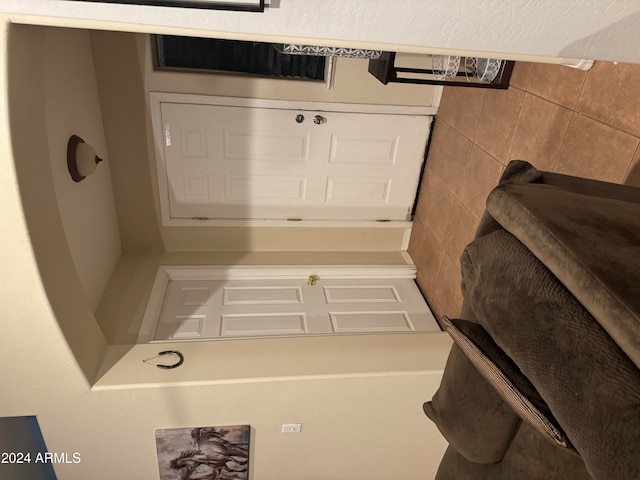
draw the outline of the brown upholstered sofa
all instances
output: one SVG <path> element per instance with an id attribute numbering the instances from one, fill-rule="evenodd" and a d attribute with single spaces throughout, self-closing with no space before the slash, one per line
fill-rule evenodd
<path id="1" fill-rule="evenodd" d="M 454 341 L 440 388 L 424 409 L 450 443 L 441 463 L 436 480 L 492 479 L 581 480 L 639 480 L 640 472 L 640 189 L 538 171 L 526 162 L 514 161 L 507 168 L 499 184 L 487 198 L 487 210 L 473 242 L 467 247 L 461 259 L 464 301 L 460 319 L 443 319 Z"/>

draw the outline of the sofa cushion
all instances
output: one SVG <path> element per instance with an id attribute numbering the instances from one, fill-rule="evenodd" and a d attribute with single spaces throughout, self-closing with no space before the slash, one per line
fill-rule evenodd
<path id="1" fill-rule="evenodd" d="M 431 401 L 424 403 L 423 408 L 426 415 L 435 423 L 442 434 L 453 447 L 469 461 L 481 464 L 500 462 L 507 451 L 520 423 L 520 419 L 491 386 L 486 381 L 457 346 L 453 345 L 448 358 L 441 384 Z"/>
<path id="2" fill-rule="evenodd" d="M 481 374 L 496 390 L 505 401 L 518 415 L 546 438 L 558 445 L 573 450 L 572 445 L 565 434 L 557 423 L 548 406 L 531 383 L 512 360 L 499 348 L 488 334 L 480 325 L 460 319 L 454 320 L 444 317 L 443 322 L 447 331 L 455 343 Z"/>
<path id="3" fill-rule="evenodd" d="M 477 239 L 467 247 L 461 260 L 465 299 L 477 320 L 535 387 L 583 460 L 589 472 L 596 479 L 640 479 L 640 371 L 594 318 L 540 261 L 520 242 L 506 231 L 497 231 Z"/>

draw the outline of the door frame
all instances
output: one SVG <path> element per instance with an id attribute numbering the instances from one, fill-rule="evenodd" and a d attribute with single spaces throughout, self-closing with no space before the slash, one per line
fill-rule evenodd
<path id="1" fill-rule="evenodd" d="M 411 264 L 406 265 L 315 265 L 273 266 L 269 265 L 259 266 L 209 266 L 193 265 L 159 266 L 158 271 L 154 280 L 141 325 L 136 343 L 141 344 L 151 343 L 159 320 L 169 282 L 183 280 L 203 280 L 207 281 L 224 280 L 265 280 L 269 279 L 288 280 L 306 280 L 311 274 L 321 279 L 347 279 L 351 278 L 366 279 L 415 279 L 417 274 L 417 267 Z"/>
<path id="2" fill-rule="evenodd" d="M 170 134 L 163 124 L 161 107 L 162 103 L 174 103 L 225 106 L 249 108 L 262 108 L 292 110 L 312 110 L 320 112 L 340 112 L 369 114 L 423 116 L 428 117 L 431 124 L 438 107 L 335 103 L 247 98 L 159 92 L 149 92 L 152 133 L 156 161 L 155 166 L 158 183 L 158 188 L 162 225 L 167 226 L 209 227 L 216 226 L 273 227 L 350 227 L 373 228 L 394 228 L 405 227 L 406 235 L 410 235 L 411 221 L 313 220 L 294 221 L 280 220 L 240 219 L 197 219 L 175 218 L 170 217 L 169 192 L 164 142 L 170 140 Z"/>

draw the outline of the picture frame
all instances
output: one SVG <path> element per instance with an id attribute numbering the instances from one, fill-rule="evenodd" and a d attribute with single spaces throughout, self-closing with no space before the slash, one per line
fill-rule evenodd
<path id="1" fill-rule="evenodd" d="M 158 429 L 155 433 L 159 473 L 160 480 L 204 479 L 209 480 L 249 480 L 250 432 L 250 425 L 234 425 L 232 426 L 217 426 L 186 428 Z"/>
<path id="2" fill-rule="evenodd" d="M 264 12 L 266 0 L 73 0 L 76 1 L 99 3 L 124 4 L 151 6 L 158 6 L 205 9 L 251 12 L 256 12 L 260 13 Z"/>

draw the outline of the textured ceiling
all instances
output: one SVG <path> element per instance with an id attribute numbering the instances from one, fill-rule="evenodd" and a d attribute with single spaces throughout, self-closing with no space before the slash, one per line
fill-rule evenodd
<path id="1" fill-rule="evenodd" d="M 6 12 L 129 23 L 134 30 L 158 30 L 154 26 L 207 30 L 212 35 L 232 37 L 263 36 L 310 39 L 310 43 L 355 46 L 383 44 L 389 49 L 412 51 L 423 48 L 551 57 L 606 59 L 640 63 L 640 50 L 636 47 L 640 26 L 640 3 L 632 0 L 488 0 L 472 2 L 465 0 L 346 0 L 271 0 L 272 5 L 263 13 L 254 13 L 164 8 L 51 0 L 3 0 L 0 9 Z"/>

